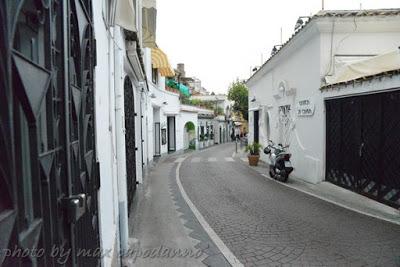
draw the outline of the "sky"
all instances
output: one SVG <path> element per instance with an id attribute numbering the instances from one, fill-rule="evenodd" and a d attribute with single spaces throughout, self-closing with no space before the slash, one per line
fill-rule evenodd
<path id="1" fill-rule="evenodd" d="M 187 76 L 193 76 L 201 79 L 203 85 L 208 91 L 218 93 L 226 93 L 231 83 L 237 79 L 246 79 L 250 77 L 251 69 L 269 58 L 273 46 L 281 43 L 281 27 L 283 43 L 294 33 L 294 27 L 299 16 L 309 16 L 322 9 L 322 0 L 184 0 L 157 0 L 157 44 L 168 56 L 171 65 L 175 68 L 177 63 L 184 63 Z M 400 0 L 325 0 L 325 10 L 350 9 L 360 9 L 360 4 L 363 9 L 386 8 L 400 8 Z"/>

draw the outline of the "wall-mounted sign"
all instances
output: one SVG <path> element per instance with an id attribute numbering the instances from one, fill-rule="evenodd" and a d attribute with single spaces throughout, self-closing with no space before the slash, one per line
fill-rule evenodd
<path id="1" fill-rule="evenodd" d="M 300 116 L 313 116 L 314 114 L 315 109 L 315 105 L 311 100 L 305 99 L 307 100 L 302 100 L 298 102 L 297 109 L 297 115 Z"/>

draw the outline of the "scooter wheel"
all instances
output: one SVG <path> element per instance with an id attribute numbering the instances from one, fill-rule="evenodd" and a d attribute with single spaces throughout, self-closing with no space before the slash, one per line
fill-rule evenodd
<path id="1" fill-rule="evenodd" d="M 285 171 L 282 171 L 280 174 L 280 181 L 285 183 L 286 181 L 287 183 L 288 177 L 288 176 Z"/>

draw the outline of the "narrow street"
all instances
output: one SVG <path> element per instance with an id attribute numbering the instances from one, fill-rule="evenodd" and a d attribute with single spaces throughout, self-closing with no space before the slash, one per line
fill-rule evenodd
<path id="1" fill-rule="evenodd" d="M 0 267 L 132 267 L 147 267 L 356 266 L 400 267 L 400 93 L 400 0 L 229 1 L 85 0 L 5 0 L 0 5 Z"/>
<path id="2" fill-rule="evenodd" d="M 182 162 L 180 170 L 180 179 L 186 192 L 190 199 L 224 243 L 245 266 L 263 266 L 288 264 L 294 266 L 398 266 L 400 254 L 400 226 L 361 215 L 283 186 L 276 182 L 268 180 L 249 168 L 238 158 L 232 159 L 234 148 L 233 144 L 225 144 L 192 154 Z"/>

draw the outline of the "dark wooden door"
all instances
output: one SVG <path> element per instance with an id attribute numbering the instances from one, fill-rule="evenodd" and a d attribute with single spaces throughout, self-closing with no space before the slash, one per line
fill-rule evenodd
<path id="1" fill-rule="evenodd" d="M 255 111 L 254 112 L 254 122 L 253 120 L 254 124 L 253 123 L 254 130 L 254 142 L 259 143 L 259 111 L 257 110 Z"/>
<path id="2" fill-rule="evenodd" d="M 161 154 L 161 143 L 160 132 L 161 134 L 160 124 L 158 121 L 154 126 L 154 135 L 155 141 L 154 139 L 155 151 L 155 156 L 160 156 Z"/>
<path id="3" fill-rule="evenodd" d="M 400 89 L 389 92 L 336 99 L 326 101 L 327 134 L 326 139 L 326 180 L 359 193 L 396 208 L 400 207 L 400 121 L 398 117 L 400 113 Z"/>
<path id="4" fill-rule="evenodd" d="M 168 150 L 169 152 L 173 152 L 176 151 L 176 124 L 175 117 L 171 116 L 172 117 L 167 117 L 167 122 L 168 140 Z"/>
<path id="5" fill-rule="evenodd" d="M 136 190 L 136 154 L 135 131 L 135 118 L 136 120 L 135 111 L 135 102 L 132 83 L 129 77 L 126 77 L 124 83 L 124 100 L 125 122 L 125 138 L 126 160 L 127 184 L 128 210 L 130 214 L 130 212 L 133 201 L 134 193 Z"/>

